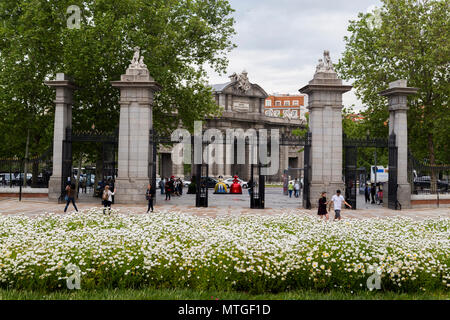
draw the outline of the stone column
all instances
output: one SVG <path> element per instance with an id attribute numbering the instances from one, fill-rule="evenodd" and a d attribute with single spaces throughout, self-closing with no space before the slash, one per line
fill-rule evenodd
<path id="1" fill-rule="evenodd" d="M 309 124 L 312 135 L 311 158 L 311 186 L 310 193 L 312 206 L 317 208 L 317 201 L 322 191 L 326 191 L 329 197 L 339 189 L 344 193 L 344 183 L 342 177 L 342 109 L 342 95 L 353 88 L 349 85 L 343 85 L 333 68 L 328 52 L 324 52 L 325 63 L 320 62 L 313 79 L 308 85 L 299 90 L 301 93 L 308 94 L 309 98 L 309 105 L 310 117 Z"/>
<path id="2" fill-rule="evenodd" d="M 234 153 L 232 148 L 235 146 L 231 144 L 231 141 L 226 140 L 226 142 L 224 148 L 224 164 L 223 169 L 224 167 L 224 179 L 228 179 L 228 178 L 232 177 L 232 163 L 234 163 L 234 159 L 230 157 Z M 225 138 L 223 139 L 226 139 L 226 135 L 225 133 Z"/>
<path id="3" fill-rule="evenodd" d="M 184 179 L 184 168 L 183 164 L 179 165 L 176 164 L 172 162 L 172 175 L 178 178 Z"/>
<path id="4" fill-rule="evenodd" d="M 284 171 L 288 169 L 289 165 L 289 146 L 285 146 L 281 145 L 280 148 L 280 154 L 279 171 L 280 177 L 282 177 L 284 173 Z"/>
<path id="5" fill-rule="evenodd" d="M 45 84 L 50 87 L 54 88 L 56 92 L 55 107 L 54 129 L 53 150 L 53 173 L 50 178 L 48 196 L 50 200 L 56 201 L 60 197 L 62 188 L 62 173 L 63 151 L 63 142 L 66 138 L 66 129 L 72 129 L 72 116 L 73 92 L 76 88 L 72 80 L 68 76 L 63 73 L 57 73 L 55 81 L 46 81 Z"/>
<path id="6" fill-rule="evenodd" d="M 396 145 L 398 149 L 397 176 L 397 182 L 398 186 L 397 193 L 397 200 L 399 201 L 403 208 L 411 208 L 411 189 L 407 178 L 408 174 L 407 170 L 408 158 L 408 142 L 407 119 L 407 112 L 408 108 L 407 101 L 407 95 L 415 94 L 419 89 L 407 87 L 407 80 L 398 80 L 389 84 L 389 89 L 380 92 L 380 95 L 388 97 L 389 111 L 389 132 L 390 136 L 393 132 L 396 136 Z"/>
<path id="7" fill-rule="evenodd" d="M 120 113 L 119 136 L 118 171 L 118 176 L 116 182 L 117 193 L 114 200 L 118 203 L 130 203 L 145 202 L 145 193 L 150 175 L 150 168 L 149 163 L 152 156 L 152 150 L 149 140 L 149 134 L 153 126 L 152 108 L 154 92 L 162 89 L 151 76 L 147 68 L 143 63 L 142 57 L 139 62 L 139 51 L 137 51 L 129 68 L 127 69 L 126 74 L 121 76 L 121 80 L 112 82 L 112 86 L 120 89 Z"/>
<path id="8" fill-rule="evenodd" d="M 162 178 L 160 174 L 159 175 L 160 165 L 160 160 L 158 155 L 156 157 L 156 176 Z M 156 153 L 158 154 L 158 152 Z"/>

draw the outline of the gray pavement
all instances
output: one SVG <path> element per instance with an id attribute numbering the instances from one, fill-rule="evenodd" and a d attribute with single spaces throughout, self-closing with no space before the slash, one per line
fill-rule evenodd
<path id="1" fill-rule="evenodd" d="M 174 197 L 169 201 L 164 201 L 165 197 L 158 192 L 155 211 L 180 212 L 196 216 L 213 218 L 223 216 L 267 215 L 294 214 L 317 216 L 317 209 L 309 210 L 303 209 L 301 203 L 301 197 L 297 198 L 283 195 L 282 188 L 266 188 L 266 208 L 262 210 L 250 209 L 250 202 L 247 190 L 241 195 L 212 195 L 212 188 L 209 197 L 209 208 L 195 208 L 195 195 L 184 195 L 180 197 Z M 385 218 L 398 216 L 416 219 L 436 218 L 443 217 L 450 218 L 450 208 L 442 208 L 415 209 L 396 211 L 385 208 L 379 205 L 364 204 L 364 196 L 358 196 L 358 210 L 344 210 L 340 213 L 344 219 L 353 218 L 351 219 Z M 0 215 L 9 215 L 24 214 L 29 217 L 33 217 L 48 213 L 63 214 L 64 205 L 44 199 L 25 199 L 19 202 L 17 198 L 5 198 L 0 200 Z M 101 207 L 101 200 L 90 195 L 82 194 L 80 199 L 77 203 L 78 209 L 83 210 Z M 125 214 L 145 214 L 147 209 L 146 204 L 134 204 L 130 205 L 116 204 L 112 207 Z M 334 211 L 330 212 L 330 218 L 334 219 Z M 71 204 L 68 211 L 74 211 Z"/>

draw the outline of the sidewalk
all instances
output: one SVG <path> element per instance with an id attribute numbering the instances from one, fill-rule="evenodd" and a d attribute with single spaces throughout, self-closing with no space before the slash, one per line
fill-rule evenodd
<path id="1" fill-rule="evenodd" d="M 155 208 L 156 211 L 164 211 L 181 212 L 204 217 L 215 217 L 229 215 L 250 215 L 255 214 L 270 215 L 274 215 L 286 213 L 295 214 L 306 214 L 316 216 L 316 210 L 307 210 L 299 208 L 267 208 L 263 210 L 253 210 L 249 208 L 233 206 L 216 206 L 212 205 L 207 208 L 197 208 L 193 205 L 177 204 L 174 202 L 159 201 Z M 450 218 L 450 208 L 414 209 L 397 211 L 381 208 L 377 209 L 343 210 L 341 214 L 343 219 L 350 218 L 362 219 L 369 218 L 383 218 L 399 216 L 408 217 L 415 219 L 436 218 L 443 217 Z M 47 200 L 29 199 L 20 202 L 16 199 L 4 199 L 0 201 L 0 215 L 11 215 L 24 213 L 27 216 L 31 217 L 48 213 L 63 214 L 65 204 L 58 204 Z M 143 205 L 122 205 L 118 204 L 113 206 L 114 209 L 119 209 L 121 213 L 128 214 L 146 214 L 147 207 Z M 83 210 L 95 207 L 100 208 L 100 203 L 77 203 L 78 210 Z M 330 212 L 330 219 L 334 218 L 334 212 Z M 73 206 L 71 204 L 68 211 L 74 211 Z"/>

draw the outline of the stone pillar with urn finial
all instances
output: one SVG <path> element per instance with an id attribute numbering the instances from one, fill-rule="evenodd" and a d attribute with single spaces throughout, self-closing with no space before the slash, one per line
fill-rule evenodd
<path id="1" fill-rule="evenodd" d="M 140 49 L 136 47 L 134 50 L 134 55 L 130 65 L 125 74 L 121 76 L 121 80 L 112 82 L 112 86 L 120 89 L 120 112 L 119 135 L 118 166 L 118 176 L 116 180 L 116 188 L 115 203 L 130 203 L 145 202 L 145 193 L 151 175 L 150 168 L 150 164 L 152 160 L 152 149 L 149 138 L 150 130 L 153 129 L 153 115 L 152 111 L 154 92 L 158 91 L 162 88 L 152 77 L 149 72 L 140 53 Z"/>
<path id="2" fill-rule="evenodd" d="M 301 93 L 308 94 L 308 108 L 310 113 L 309 126 L 312 137 L 310 166 L 311 164 L 311 175 L 310 194 L 312 207 L 317 207 L 319 198 L 321 192 L 326 191 L 329 197 L 339 189 L 344 193 L 344 183 L 342 177 L 343 160 L 342 145 L 343 138 L 342 125 L 342 110 L 343 106 L 342 95 L 352 89 L 352 86 L 342 84 L 342 80 L 338 78 L 337 74 L 334 70 L 329 51 L 324 51 L 324 58 L 319 60 L 313 80 L 310 81 L 308 85 L 299 90 Z"/>

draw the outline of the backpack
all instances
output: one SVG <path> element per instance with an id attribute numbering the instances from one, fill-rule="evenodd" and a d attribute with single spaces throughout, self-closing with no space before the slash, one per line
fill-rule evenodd
<path id="1" fill-rule="evenodd" d="M 108 196 L 108 192 L 104 191 L 103 192 L 102 200 L 106 201 L 106 199 L 107 201 L 109 197 Z"/>

